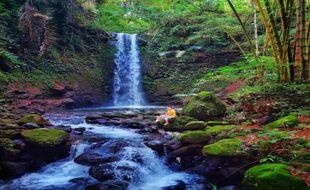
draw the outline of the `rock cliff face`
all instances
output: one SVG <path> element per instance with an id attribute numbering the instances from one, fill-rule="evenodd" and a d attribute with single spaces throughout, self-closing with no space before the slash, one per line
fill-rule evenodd
<path id="1" fill-rule="evenodd" d="M 221 50 L 215 51 L 206 50 L 206 48 L 210 48 L 214 46 L 211 44 L 204 47 L 199 47 L 187 45 L 179 50 L 174 50 L 174 47 L 168 47 L 169 51 L 161 52 L 158 47 L 161 42 L 159 40 L 157 45 L 151 44 L 143 44 L 142 52 L 144 67 L 143 79 L 145 89 L 147 96 L 151 102 L 156 102 L 166 104 L 170 104 L 183 103 L 178 98 L 173 95 L 180 94 L 189 93 L 195 88 L 194 83 L 196 82 L 210 70 L 222 66 L 227 65 L 239 59 L 239 55 L 238 51 L 231 50 L 229 51 L 225 51 Z M 169 34 L 162 34 L 169 38 Z M 147 39 L 151 37 L 144 37 Z"/>

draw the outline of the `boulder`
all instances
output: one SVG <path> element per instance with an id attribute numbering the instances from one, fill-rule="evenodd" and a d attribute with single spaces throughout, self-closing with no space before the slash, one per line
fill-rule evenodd
<path id="1" fill-rule="evenodd" d="M 265 128 L 269 129 L 273 129 L 283 127 L 293 127 L 297 125 L 298 123 L 298 118 L 297 114 L 290 114 L 290 115 L 283 117 L 273 122 L 266 125 Z"/>
<path id="2" fill-rule="evenodd" d="M 31 123 L 36 124 L 42 127 L 47 126 L 51 126 L 51 124 L 41 116 L 37 114 L 28 114 L 26 115 L 17 122 L 22 125 L 24 124 Z"/>
<path id="3" fill-rule="evenodd" d="M 125 181 L 115 180 L 107 180 L 107 181 L 97 184 L 90 185 L 85 188 L 85 190 L 126 190 L 128 188 L 129 184 L 129 183 Z"/>
<path id="4" fill-rule="evenodd" d="M 209 126 L 224 125 L 228 125 L 230 124 L 226 121 L 208 121 L 207 120 L 206 125 Z"/>
<path id="5" fill-rule="evenodd" d="M 30 145 L 34 145 L 42 147 L 52 147 L 57 146 L 62 144 L 67 140 L 69 136 L 67 132 L 60 130 L 52 129 L 38 128 L 40 129 L 35 129 L 25 130 L 21 133 L 26 142 L 32 144 Z"/>
<path id="6" fill-rule="evenodd" d="M 183 181 L 179 180 L 178 181 L 177 179 L 176 184 L 170 185 L 162 188 L 162 190 L 186 190 L 186 185 Z"/>
<path id="7" fill-rule="evenodd" d="M 150 140 L 152 141 L 148 141 L 144 144 L 147 146 L 158 153 L 159 155 L 163 155 L 164 153 L 165 146 L 164 143 L 158 140 Z"/>
<path id="8" fill-rule="evenodd" d="M 274 163 L 270 164 L 266 164 L 260 165 L 253 167 L 246 171 L 243 181 L 243 185 L 248 189 L 253 190 L 307 190 L 309 189 L 306 184 L 303 180 L 291 175 L 288 169 L 288 166 L 283 164 L 277 163 Z"/>
<path id="9" fill-rule="evenodd" d="M 181 113 L 184 115 L 189 116 L 196 118 L 200 120 L 209 120 L 211 119 L 220 117 L 224 115 L 226 111 L 226 107 L 224 103 L 218 98 L 216 96 L 209 92 L 203 91 L 198 94 L 198 95 L 193 97 L 183 108 Z"/>
<path id="10" fill-rule="evenodd" d="M 114 163 L 106 163 L 95 166 L 92 166 L 90 169 L 89 174 L 96 179 L 100 181 L 113 180 L 119 179 L 122 180 L 127 181 L 131 181 L 133 174 L 137 168 L 133 167 L 135 166 L 123 165 L 114 165 Z"/>
<path id="11" fill-rule="evenodd" d="M 216 126 L 210 127 L 203 131 L 204 130 L 193 131 L 187 132 L 180 135 L 178 137 L 181 143 L 186 144 L 198 144 L 205 143 L 212 139 L 212 137 L 223 133 L 226 133 L 237 128 L 238 128 L 238 126 L 232 125 L 219 125 L 221 126 Z"/>
<path id="12" fill-rule="evenodd" d="M 175 159 L 177 157 L 192 156 L 201 154 L 202 146 L 203 145 L 187 145 L 189 146 L 185 146 L 173 151 L 169 153 L 167 157 L 169 158 L 167 159 Z"/>
<path id="13" fill-rule="evenodd" d="M 178 136 L 178 141 L 179 139 L 182 144 L 200 144 L 208 142 L 210 138 L 210 135 L 204 131 L 192 131 L 185 133 Z"/>
<path id="14" fill-rule="evenodd" d="M 202 151 L 204 156 L 242 156 L 247 154 L 243 151 L 242 150 L 242 141 L 239 139 L 224 139 L 212 144 L 206 145 L 204 146 Z"/>
<path id="15" fill-rule="evenodd" d="M 179 116 L 177 117 L 171 118 L 168 125 L 164 125 L 163 128 L 168 131 L 184 131 L 188 129 L 185 129 L 186 124 L 193 121 L 197 121 L 198 120 L 192 117 L 186 116 Z"/>
<path id="16" fill-rule="evenodd" d="M 129 145 L 125 142 L 120 141 L 116 141 L 114 142 L 100 143 L 96 144 L 77 157 L 76 157 L 74 161 L 79 164 L 93 166 L 101 164 L 106 163 L 117 161 L 121 158 L 117 157 L 119 156 L 118 152 L 123 148 Z"/>
<path id="17" fill-rule="evenodd" d="M 239 127 L 235 125 L 217 125 L 219 126 L 215 126 L 207 128 L 206 131 L 210 136 L 214 136 L 219 135 L 225 133 L 227 133 L 233 130 L 239 129 Z"/>
<path id="18" fill-rule="evenodd" d="M 203 121 L 192 121 L 188 123 L 184 126 L 184 130 L 202 130 L 206 128 L 206 123 Z"/>

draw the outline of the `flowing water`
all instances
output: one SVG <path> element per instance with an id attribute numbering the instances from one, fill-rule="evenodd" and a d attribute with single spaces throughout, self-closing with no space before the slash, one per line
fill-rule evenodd
<path id="1" fill-rule="evenodd" d="M 133 35 L 128 34 L 118 33 L 117 36 L 116 47 L 117 51 L 115 56 L 115 60 L 114 60 L 116 68 L 114 73 L 113 94 L 113 106 L 140 106 L 145 104 L 144 98 L 141 85 L 141 66 L 139 55 L 139 48 L 137 40 L 137 34 L 131 34 Z"/>
<path id="2" fill-rule="evenodd" d="M 54 125 L 68 125 L 72 128 L 86 128 L 83 137 L 75 142 L 68 158 L 49 164 L 35 172 L 26 174 L 16 179 L 0 184 L 0 190 L 82 190 L 88 185 L 98 183 L 98 181 L 89 175 L 89 167 L 75 163 L 74 159 L 92 146 L 97 143 L 109 143 L 117 141 L 124 141 L 130 145 L 123 148 L 118 153 L 121 159 L 113 162 L 113 172 L 118 178 L 123 179 L 123 175 L 130 176 L 128 190 L 160 190 L 183 181 L 186 185 L 186 189 L 193 190 L 201 190 L 205 189 L 200 177 L 195 175 L 182 172 L 173 171 L 165 162 L 163 157 L 159 157 L 156 152 L 144 145 L 143 141 L 145 136 L 140 134 L 136 131 L 131 129 L 105 125 L 101 125 L 89 124 L 85 122 L 85 116 L 93 112 L 100 113 L 100 109 L 90 109 L 78 110 L 71 112 L 56 114 L 50 114 L 46 116 Z M 114 111 L 126 113 L 132 111 L 132 108 L 149 110 L 154 109 L 159 109 L 158 107 L 145 105 L 141 84 L 141 73 L 137 35 L 121 34 L 117 34 L 116 49 L 115 62 L 116 66 L 113 87 L 113 99 L 114 107 L 105 108 L 105 111 L 113 112 Z M 135 168 L 134 171 L 126 173 L 118 168 L 125 167 Z"/>
<path id="3" fill-rule="evenodd" d="M 131 179 L 127 190 L 160 190 L 168 186 L 176 184 L 180 181 L 186 182 L 186 189 L 200 190 L 204 189 L 200 182 L 201 178 L 195 175 L 182 172 L 176 172 L 169 168 L 165 163 L 164 159 L 160 157 L 152 150 L 143 144 L 143 140 L 144 136 L 131 129 L 92 124 L 87 124 L 84 120 L 83 114 L 76 115 L 73 113 L 65 115 L 63 114 L 52 114 L 46 117 L 55 125 L 69 125 L 73 128 L 85 127 L 86 131 L 84 132 L 83 139 L 76 142 L 73 146 L 69 157 L 65 159 L 49 164 L 34 173 L 25 174 L 24 176 L 8 182 L 0 187 L 1 190 L 83 190 L 86 185 L 95 184 L 97 180 L 88 175 L 89 167 L 78 164 L 74 162 L 74 158 L 81 154 L 93 144 L 101 141 L 107 141 L 107 143 L 115 141 L 126 141 L 130 145 L 123 148 L 120 153 L 122 159 L 113 163 L 114 172 L 121 180 L 123 175 L 129 175 Z M 123 166 L 128 166 L 136 168 L 134 172 L 126 173 L 117 169 Z M 92 137 L 96 137 L 96 142 L 91 142 Z"/>

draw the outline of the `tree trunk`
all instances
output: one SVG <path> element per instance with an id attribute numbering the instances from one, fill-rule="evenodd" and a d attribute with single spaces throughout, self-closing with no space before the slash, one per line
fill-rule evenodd
<path id="1" fill-rule="evenodd" d="M 302 80 L 303 78 L 307 78 L 306 67 L 306 63 L 304 55 L 306 51 L 306 50 L 303 49 L 306 47 L 305 42 L 306 36 L 305 17 L 305 0 L 297 0 L 296 25 L 295 45 L 296 46 L 295 53 L 295 58 L 294 56 L 295 61 L 294 68 L 294 72 L 295 80 Z"/>

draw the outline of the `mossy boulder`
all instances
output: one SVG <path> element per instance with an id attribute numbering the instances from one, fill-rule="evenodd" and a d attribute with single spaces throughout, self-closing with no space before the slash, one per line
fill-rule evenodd
<path id="1" fill-rule="evenodd" d="M 168 131 L 182 131 L 189 130 L 185 128 L 186 124 L 193 121 L 197 121 L 198 120 L 192 117 L 186 116 L 179 116 L 177 117 L 171 118 L 168 125 L 164 125 L 164 129 Z"/>
<path id="2" fill-rule="evenodd" d="M 222 133 L 230 131 L 239 127 L 235 125 L 217 125 L 219 126 L 215 126 L 209 127 L 207 128 L 206 131 L 210 136 L 213 135 L 218 135 Z"/>
<path id="3" fill-rule="evenodd" d="M 239 139 L 223 139 L 213 144 L 207 145 L 204 146 L 202 151 L 203 155 L 208 156 L 242 156 L 246 154 L 244 153 L 246 152 L 242 151 L 242 141 Z"/>
<path id="4" fill-rule="evenodd" d="M 230 124 L 226 121 L 208 121 L 205 123 L 209 126 L 224 125 L 228 125 Z"/>
<path id="5" fill-rule="evenodd" d="M 222 133 L 227 132 L 234 129 L 238 128 L 238 126 L 232 125 L 224 125 L 222 126 L 216 126 L 210 127 L 205 130 L 191 131 L 179 135 L 177 139 L 182 143 L 185 144 L 199 144 L 208 142 L 213 136 L 218 135 Z"/>
<path id="6" fill-rule="evenodd" d="M 22 125 L 23 124 L 32 123 L 37 124 L 41 126 L 50 126 L 51 124 L 41 116 L 37 114 L 28 114 L 24 116 L 24 117 L 20 119 L 18 123 Z"/>
<path id="7" fill-rule="evenodd" d="M 61 130 L 51 129 L 39 128 L 41 129 L 37 129 L 25 130 L 21 133 L 24 138 L 26 141 L 27 142 L 33 145 L 40 146 L 53 147 L 61 144 L 65 142 L 69 136 L 67 132 Z"/>
<path id="8" fill-rule="evenodd" d="M 265 128 L 269 129 L 273 129 L 283 127 L 293 127 L 297 125 L 298 123 L 298 115 L 296 114 L 290 114 L 290 115 L 283 117 L 282 117 L 275 121 L 266 125 Z"/>
<path id="9" fill-rule="evenodd" d="M 226 111 L 226 107 L 224 103 L 218 98 L 213 94 L 209 92 L 203 91 L 198 94 L 198 95 L 193 97 L 183 108 L 181 113 L 184 115 L 190 116 L 196 118 L 200 120 L 207 120 L 220 117 L 224 115 Z"/>
<path id="10" fill-rule="evenodd" d="M 206 123 L 203 121 L 192 121 L 188 123 L 184 126 L 185 131 L 186 130 L 202 130 L 206 128 Z"/>
<path id="11" fill-rule="evenodd" d="M 182 134 L 177 137 L 177 138 L 181 143 L 186 144 L 200 144 L 208 142 L 210 138 L 210 136 L 206 131 L 202 131 L 201 130 L 197 131 L 192 131 L 185 133 Z"/>
<path id="12" fill-rule="evenodd" d="M 243 181 L 243 184 L 248 188 L 246 189 L 257 190 L 307 190 L 309 189 L 306 184 L 303 180 L 291 175 L 288 170 L 288 166 L 283 164 L 277 163 L 274 163 L 270 164 L 265 164 L 253 167 L 246 171 Z"/>

